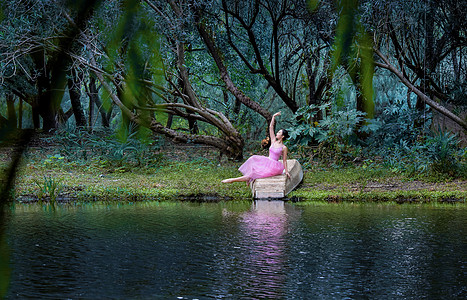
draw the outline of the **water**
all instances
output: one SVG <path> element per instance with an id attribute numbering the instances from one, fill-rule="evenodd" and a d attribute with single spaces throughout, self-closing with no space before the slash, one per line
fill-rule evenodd
<path id="1" fill-rule="evenodd" d="M 8 241 L 10 252 L 11 283 L 6 299 L 242 299 L 353 299 L 358 298 L 381 299 L 467 299 L 467 208 L 418 206 L 346 204 L 316 205 L 302 207 L 282 202 L 261 201 L 254 203 L 248 202 L 207 204 L 154 202 L 120 205 L 90 205 L 58 207 L 55 211 L 35 205 L 18 205 L 9 222 Z"/>

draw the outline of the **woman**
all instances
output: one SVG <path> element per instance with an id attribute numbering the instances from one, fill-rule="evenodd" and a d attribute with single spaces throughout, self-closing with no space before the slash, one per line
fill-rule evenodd
<path id="1" fill-rule="evenodd" d="M 280 115 L 282 112 L 278 112 L 273 115 L 269 128 L 269 132 L 271 143 L 269 150 L 269 157 L 257 155 L 254 155 L 247 160 L 238 170 L 244 175 L 240 177 L 222 180 L 223 183 L 241 182 L 243 181 L 250 182 L 258 178 L 263 178 L 282 174 L 285 168 L 285 173 L 289 178 L 290 176 L 287 170 L 287 148 L 283 143 L 288 136 L 287 130 L 283 129 L 279 130 L 275 135 L 274 130 L 275 117 Z M 278 160 L 282 154 L 283 164 Z"/>

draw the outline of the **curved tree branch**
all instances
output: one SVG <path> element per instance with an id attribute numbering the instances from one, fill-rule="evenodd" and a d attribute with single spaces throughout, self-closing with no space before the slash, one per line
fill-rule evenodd
<path id="1" fill-rule="evenodd" d="M 201 22 L 197 22 L 196 26 L 204 42 L 207 47 L 209 52 L 213 58 L 220 72 L 221 79 L 223 80 L 226 85 L 226 88 L 241 102 L 248 107 L 257 112 L 269 121 L 272 117 L 271 113 L 262 107 L 257 103 L 247 96 L 235 85 L 230 77 L 217 48 L 216 48 L 212 39 L 207 32 L 205 26 Z"/>
<path id="2" fill-rule="evenodd" d="M 374 48 L 374 52 L 382 59 L 384 63 L 375 62 L 375 65 L 388 70 L 397 76 L 401 81 L 405 85 L 425 102 L 429 106 L 435 110 L 449 118 L 459 125 L 465 130 L 467 130 L 467 122 L 463 120 L 459 117 L 427 96 L 406 78 L 396 67 L 392 65 L 387 57 L 382 53 L 378 49 Z"/>
<path id="3" fill-rule="evenodd" d="M 241 27 L 246 30 L 249 42 L 253 51 L 255 60 L 258 65 L 258 69 L 254 68 L 251 63 L 249 63 L 245 56 L 233 42 L 231 37 L 232 33 L 229 24 L 226 23 L 226 27 L 229 44 L 239 56 L 252 73 L 256 74 L 258 73 L 262 75 L 287 106 L 294 112 L 298 111 L 298 106 L 295 100 L 289 96 L 282 86 L 280 81 L 279 60 L 279 51 L 278 30 L 279 24 L 286 14 L 283 12 L 277 17 L 272 17 L 274 12 L 270 11 L 273 24 L 273 31 L 271 39 L 271 57 L 274 51 L 274 60 L 271 59 L 271 63 L 273 67 L 273 71 L 271 75 L 264 63 L 258 43 L 253 28 L 253 23 L 256 18 L 255 17 L 249 25 L 238 13 L 233 11 L 228 8 L 226 0 L 222 0 L 223 9 L 225 13 L 226 22 L 228 21 L 229 14 L 240 23 Z"/>

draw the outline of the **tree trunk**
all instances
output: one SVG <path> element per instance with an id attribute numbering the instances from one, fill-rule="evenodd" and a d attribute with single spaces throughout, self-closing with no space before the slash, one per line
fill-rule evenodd
<path id="1" fill-rule="evenodd" d="M 19 102 L 18 115 L 18 128 L 21 129 L 22 129 L 23 110 L 23 99 L 21 98 L 19 98 Z"/>
<path id="2" fill-rule="evenodd" d="M 184 103 L 167 103 L 153 108 L 156 110 L 161 110 L 165 108 L 167 112 L 178 113 L 182 112 L 176 108 L 181 108 L 199 115 L 199 116 L 193 114 L 192 117 L 196 117 L 207 122 L 220 129 L 226 135 L 223 138 L 205 135 L 185 134 L 164 126 L 153 118 L 150 120 L 142 119 L 141 115 L 137 115 L 131 110 L 123 104 L 118 95 L 104 79 L 103 75 L 97 69 L 96 63 L 93 57 L 91 57 L 91 63 L 96 70 L 94 71 L 98 79 L 109 94 L 113 102 L 121 109 L 122 115 L 130 121 L 135 123 L 140 126 L 144 126 L 156 133 L 162 134 L 174 139 L 174 141 L 179 142 L 210 145 L 216 147 L 224 154 L 231 158 L 239 160 L 243 157 L 243 149 L 244 143 L 241 136 L 230 123 L 227 118 L 220 113 L 203 107 L 197 108 Z M 182 114 L 185 119 L 187 114 Z"/>
<path id="3" fill-rule="evenodd" d="M 48 92 L 43 95 L 39 99 L 38 113 L 42 118 L 42 129 L 46 132 L 51 131 L 49 130 L 53 129 L 57 128 L 56 116 L 57 112 L 53 104 L 52 103 L 51 94 L 52 93 Z"/>
<path id="4" fill-rule="evenodd" d="M 184 54 L 183 48 L 185 45 L 181 43 L 177 43 L 177 49 L 179 49 L 178 54 L 178 63 L 180 76 L 178 82 L 179 85 L 184 94 L 188 96 L 184 98 L 184 101 L 190 105 L 197 107 L 199 107 L 196 97 L 195 93 L 188 79 L 189 77 L 188 71 L 185 67 Z M 199 130 L 196 119 L 188 117 L 189 132 L 192 134 L 198 134 Z M 190 115 L 192 112 L 189 110 L 187 110 L 187 115 Z"/>
<path id="5" fill-rule="evenodd" d="M 451 56 L 453 66 L 454 74 L 454 81 L 457 82 L 460 80 L 460 68 L 461 64 L 460 60 L 458 63 L 457 55 L 457 51 L 459 50 L 453 50 Z"/>
<path id="6" fill-rule="evenodd" d="M 96 85 L 96 80 L 94 76 L 91 76 L 89 81 L 88 88 L 88 96 L 90 100 L 89 124 L 90 128 L 92 125 L 92 120 L 94 113 L 93 113 L 95 104 L 99 111 L 101 115 L 102 122 L 102 126 L 106 128 L 109 128 L 110 124 L 111 109 L 110 107 L 109 112 L 106 112 L 101 103 Z"/>
<path id="7" fill-rule="evenodd" d="M 47 72 L 48 68 L 44 67 L 46 65 L 45 56 L 46 58 L 45 49 L 32 54 L 31 56 L 39 73 L 36 83 L 36 87 L 38 92 L 33 101 L 33 119 L 35 128 L 39 128 L 40 124 L 39 115 L 42 119 L 42 128 L 46 131 L 57 127 L 56 116 L 57 109 L 53 104 L 53 96 L 52 87 L 50 82 L 55 79 L 49 79 L 49 72 Z M 55 89 L 59 89 L 57 85 L 54 85 Z"/>
<path id="8" fill-rule="evenodd" d="M 421 82 L 420 86 L 422 91 L 425 95 L 427 88 L 429 91 L 429 82 L 426 78 L 425 74 L 430 75 L 434 70 L 436 66 L 436 59 L 434 53 L 435 46 L 434 29 L 433 8 L 432 4 L 428 6 L 428 10 L 425 15 L 424 25 L 425 35 L 424 43 L 425 43 L 423 59 L 423 73 L 420 78 Z M 424 111 L 425 107 L 425 102 L 421 96 L 417 96 L 416 109 L 420 111 Z M 419 127 L 420 120 L 416 120 L 416 126 Z M 432 97 L 432 94 L 427 96 Z"/>
<path id="9" fill-rule="evenodd" d="M 207 47 L 209 52 L 213 58 L 220 72 L 221 79 L 223 80 L 226 85 L 227 90 L 228 90 L 242 103 L 265 118 L 269 122 L 272 117 L 271 113 L 262 107 L 257 103 L 244 94 L 240 89 L 238 89 L 231 79 L 223 62 L 218 50 L 214 44 L 211 35 L 210 37 L 205 28 L 199 21 L 196 25 L 199 32 L 204 42 Z"/>
<path id="10" fill-rule="evenodd" d="M 196 120 L 192 118 L 188 118 L 189 128 L 189 132 L 192 134 L 197 134 L 199 133 L 199 129 L 197 123 L 197 121 Z"/>
<path id="11" fill-rule="evenodd" d="M 7 107 L 8 123 L 8 127 L 11 129 L 16 129 L 17 127 L 17 120 L 16 116 L 15 105 L 14 104 L 15 100 L 12 94 L 7 94 L 6 97 Z"/>
<path id="12" fill-rule="evenodd" d="M 224 137 L 224 139 L 212 136 L 204 135 L 194 135 L 182 133 L 172 129 L 165 127 L 161 124 L 153 120 L 150 126 L 151 130 L 156 133 L 162 134 L 173 139 L 176 142 L 187 143 L 189 142 L 197 144 L 203 144 L 212 146 L 220 150 L 220 152 L 224 154 L 228 157 L 235 160 L 243 160 L 243 141 L 240 137 L 232 135 Z"/>
<path id="13" fill-rule="evenodd" d="M 167 120 L 166 127 L 169 129 L 171 129 L 173 121 L 173 114 L 168 114 L 168 118 Z"/>
<path id="14" fill-rule="evenodd" d="M 33 59 L 38 70 L 40 70 L 40 75 L 38 79 L 38 94 L 37 109 L 43 121 L 43 130 L 48 131 L 57 127 L 58 123 L 57 117 L 60 110 L 60 106 L 67 83 L 67 78 L 68 69 L 71 65 L 72 59 L 69 54 L 76 39 L 87 25 L 97 5 L 101 1 L 95 0 L 77 1 L 73 7 L 75 13 L 74 18 L 69 20 L 69 23 L 65 29 L 59 33 L 60 37 L 56 46 L 58 50 L 49 55 L 47 61 L 44 59 L 47 55 L 45 50 L 39 51 L 35 54 Z"/>
<path id="15" fill-rule="evenodd" d="M 467 122 L 436 102 L 426 95 L 414 85 L 395 67 L 390 63 L 388 58 L 378 50 L 379 49 L 374 48 L 375 53 L 385 62 L 383 63 L 375 62 L 375 65 L 390 71 L 398 77 L 404 85 L 405 85 L 420 98 L 423 102 L 439 112 L 452 120 L 456 123 L 460 125 L 464 130 L 467 130 Z"/>
<path id="16" fill-rule="evenodd" d="M 299 108 L 294 98 L 289 95 L 284 89 L 280 80 L 280 69 L 279 54 L 280 50 L 279 33 L 278 29 L 280 22 L 284 20 L 285 15 L 286 0 L 281 3 L 277 2 L 272 6 L 283 6 L 279 15 L 274 15 L 273 9 L 267 8 L 265 7 L 269 14 L 273 23 L 271 39 L 270 43 L 274 50 L 270 49 L 274 53 L 274 57 L 270 56 L 271 73 L 264 63 L 261 55 L 261 51 L 258 45 L 257 38 L 252 28 L 258 18 L 253 17 L 248 21 L 241 17 L 237 10 L 230 10 L 226 1 L 222 0 L 222 5 L 223 9 L 226 14 L 226 23 L 225 28 L 227 32 L 228 43 L 239 56 L 239 57 L 253 74 L 261 74 L 282 100 L 291 110 L 294 114 Z M 247 33 L 248 39 L 253 51 L 255 58 L 255 63 L 253 63 L 259 67 L 254 67 L 247 59 L 245 55 L 240 50 L 232 41 L 231 25 L 228 24 L 228 16 L 229 14 L 239 21 L 240 25 Z M 260 2 L 255 0 L 255 12 L 252 12 L 251 15 L 257 15 L 259 11 Z"/>
<path id="17" fill-rule="evenodd" d="M 80 88 L 81 84 L 79 78 L 77 78 L 76 74 L 72 70 L 70 78 L 68 80 L 68 87 L 70 98 L 71 103 L 76 122 L 77 127 L 85 127 L 86 125 L 86 121 L 81 104 L 81 90 Z"/>
<path id="18" fill-rule="evenodd" d="M 93 98 L 89 89 L 91 88 L 88 86 L 87 92 L 89 100 L 89 104 L 88 119 L 88 126 L 92 131 L 93 125 L 94 107 L 94 103 Z"/>
<path id="19" fill-rule="evenodd" d="M 40 127 L 40 116 L 38 110 L 36 106 L 33 106 L 32 109 L 32 117 L 33 125 L 34 129 L 39 129 Z"/>

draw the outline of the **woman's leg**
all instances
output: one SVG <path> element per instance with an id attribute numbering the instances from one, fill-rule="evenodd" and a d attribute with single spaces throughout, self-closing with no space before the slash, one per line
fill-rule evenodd
<path id="1" fill-rule="evenodd" d="M 247 182 L 251 179 L 247 176 L 241 176 L 241 177 L 225 179 L 226 180 L 222 180 L 222 183 L 226 183 L 239 182 Z"/>

